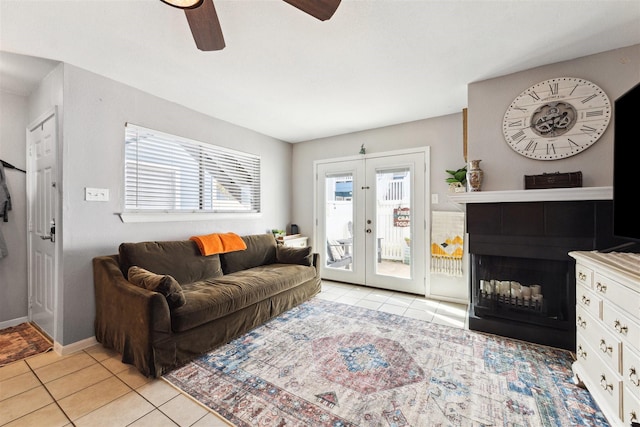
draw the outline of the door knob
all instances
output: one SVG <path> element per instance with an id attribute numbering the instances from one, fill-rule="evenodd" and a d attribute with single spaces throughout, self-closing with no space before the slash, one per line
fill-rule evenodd
<path id="1" fill-rule="evenodd" d="M 370 233 L 373 231 L 369 228 L 367 228 L 366 231 L 366 233 Z"/>
<path id="2" fill-rule="evenodd" d="M 52 243 L 55 242 L 55 219 L 52 219 L 50 225 L 50 235 L 43 235 L 39 237 L 43 240 L 50 240 Z"/>

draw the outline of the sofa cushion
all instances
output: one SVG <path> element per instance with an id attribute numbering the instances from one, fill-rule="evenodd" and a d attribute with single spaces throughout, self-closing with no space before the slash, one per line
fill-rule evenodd
<path id="1" fill-rule="evenodd" d="M 295 264 L 307 266 L 312 266 L 312 247 L 289 247 L 282 245 L 278 245 L 276 253 L 276 262 L 286 264 Z"/>
<path id="2" fill-rule="evenodd" d="M 130 267 L 135 265 L 161 275 L 171 275 L 180 285 L 221 276 L 222 272 L 219 255 L 202 256 L 195 241 L 185 240 L 183 241 L 157 241 L 133 243 L 122 243 L 119 247 L 119 260 L 122 272 L 126 276 Z"/>
<path id="3" fill-rule="evenodd" d="M 171 310 L 184 305 L 186 301 L 182 288 L 176 280 L 171 275 L 159 275 L 137 266 L 131 266 L 128 271 L 128 281 L 135 285 L 164 295 Z"/>
<path id="4" fill-rule="evenodd" d="M 172 331 L 177 332 L 182 332 L 227 315 L 231 313 L 296 287 L 303 283 L 316 278 L 316 271 L 314 267 L 289 264 L 273 264 L 266 266 L 261 266 L 227 275 L 214 279 L 188 284 L 183 287 L 187 304 L 171 312 Z"/>
<path id="5" fill-rule="evenodd" d="M 225 275 L 263 265 L 272 264 L 276 262 L 276 252 L 277 242 L 272 233 L 265 234 L 242 236 L 247 248 L 243 251 L 220 254 L 222 269 Z"/>

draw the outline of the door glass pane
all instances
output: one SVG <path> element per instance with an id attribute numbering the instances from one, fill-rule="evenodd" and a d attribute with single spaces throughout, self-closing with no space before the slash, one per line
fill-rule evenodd
<path id="1" fill-rule="evenodd" d="M 353 204 L 353 173 L 340 173 L 342 174 L 328 175 L 325 178 L 325 184 L 326 192 L 325 197 L 326 205 L 325 210 L 326 250 L 326 267 L 353 270 L 353 218 L 354 213 Z"/>
<path id="2" fill-rule="evenodd" d="M 380 169 L 376 171 L 376 244 L 376 274 L 404 278 L 411 278 L 411 217 L 411 177 L 409 168 L 396 168 L 392 169 Z"/>

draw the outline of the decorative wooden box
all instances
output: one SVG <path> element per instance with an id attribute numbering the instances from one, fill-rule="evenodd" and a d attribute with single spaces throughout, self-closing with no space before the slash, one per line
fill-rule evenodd
<path id="1" fill-rule="evenodd" d="M 580 170 L 576 172 L 562 173 L 558 172 L 552 173 L 544 173 L 540 175 L 524 175 L 525 185 L 525 189 L 540 189 L 559 188 L 582 187 L 582 174 Z"/>

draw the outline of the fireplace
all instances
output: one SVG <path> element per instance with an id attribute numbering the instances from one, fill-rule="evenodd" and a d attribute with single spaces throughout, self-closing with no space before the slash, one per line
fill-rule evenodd
<path id="1" fill-rule="evenodd" d="M 568 251 L 603 249 L 617 244 L 611 233 L 612 204 L 610 200 L 572 201 L 535 201 L 529 202 L 467 203 L 467 231 L 469 235 L 471 304 L 469 310 L 469 329 L 481 331 L 575 351 L 575 264 Z"/>

